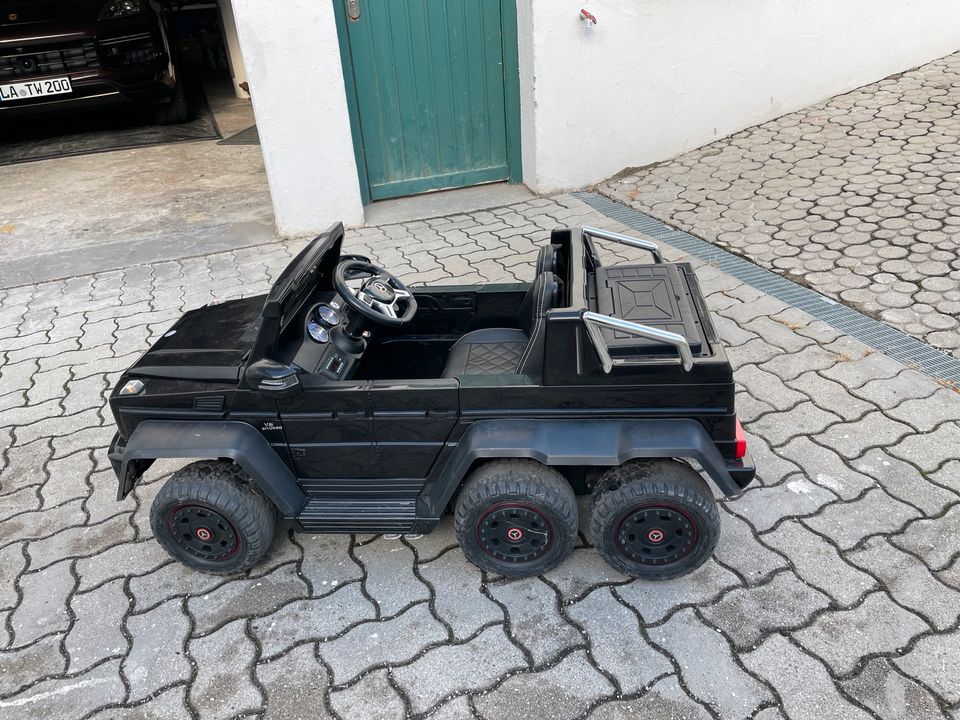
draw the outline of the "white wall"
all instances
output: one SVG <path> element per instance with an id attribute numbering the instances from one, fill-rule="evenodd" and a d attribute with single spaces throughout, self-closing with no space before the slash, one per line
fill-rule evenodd
<path id="1" fill-rule="evenodd" d="M 325 0 L 285 0 L 281 3 L 261 0 L 231 0 L 245 64 L 279 233 L 283 236 L 312 234 L 339 220 L 352 225 L 363 223 L 363 211 L 353 148 L 332 2 Z"/>
<path id="2" fill-rule="evenodd" d="M 237 36 L 237 30 L 231 0 L 220 0 L 219 4 L 224 33 L 224 41 L 226 48 L 228 62 L 232 79 L 235 96 L 240 99 L 246 99 L 250 96 L 240 85 L 247 81 L 246 72 Z"/>
<path id="3" fill-rule="evenodd" d="M 960 3 L 955 0 L 594 0 L 582 4 L 542 0 L 518 0 L 523 136 L 524 181 L 542 193 L 595 183 L 625 168 L 663 160 L 743 129 L 960 49 Z M 578 20 L 580 7 L 585 7 L 599 19 L 593 29 Z"/>

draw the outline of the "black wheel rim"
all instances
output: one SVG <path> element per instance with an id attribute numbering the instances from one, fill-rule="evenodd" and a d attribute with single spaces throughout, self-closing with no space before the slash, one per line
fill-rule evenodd
<path id="1" fill-rule="evenodd" d="M 481 515 L 476 526 L 476 534 L 479 545 L 483 552 L 495 560 L 513 565 L 533 561 L 543 556 L 552 546 L 554 535 L 553 528 L 548 518 L 535 507 L 521 503 L 500 503 L 489 508 Z"/>
<path id="2" fill-rule="evenodd" d="M 696 523 L 689 513 L 679 508 L 667 505 L 658 504 L 634 508 L 623 514 L 616 528 L 616 543 L 621 552 L 635 563 L 652 566 L 663 566 L 676 562 L 690 553 L 696 545 L 698 535 Z"/>
<path id="3" fill-rule="evenodd" d="M 240 547 L 239 535 L 231 522 L 222 514 L 210 507 L 196 504 L 184 504 L 176 507 L 169 513 L 167 524 L 173 539 L 182 550 L 190 556 L 206 562 L 217 562 L 224 561 L 236 554 Z"/>

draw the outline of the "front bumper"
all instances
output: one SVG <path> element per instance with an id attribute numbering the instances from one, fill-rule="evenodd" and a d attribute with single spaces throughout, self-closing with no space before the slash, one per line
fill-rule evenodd
<path id="1" fill-rule="evenodd" d="M 126 459 L 126 443 L 117 432 L 112 440 L 108 450 L 108 458 L 118 479 L 118 485 L 117 500 L 120 501 L 127 497 L 143 474 L 153 463 L 154 459 Z"/>

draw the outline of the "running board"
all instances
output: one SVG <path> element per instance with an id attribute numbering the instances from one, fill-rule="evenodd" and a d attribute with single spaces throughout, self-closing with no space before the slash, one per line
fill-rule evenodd
<path id="1" fill-rule="evenodd" d="M 305 531 L 322 533 L 377 532 L 406 532 L 412 528 L 416 519 L 416 497 L 400 499 L 339 498 L 311 498 L 304 507 L 297 519 Z"/>

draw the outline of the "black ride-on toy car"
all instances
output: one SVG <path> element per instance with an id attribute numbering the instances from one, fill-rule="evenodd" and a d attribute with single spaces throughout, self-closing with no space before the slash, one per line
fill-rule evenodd
<path id="1" fill-rule="evenodd" d="M 206 306 L 187 313 L 121 377 L 109 400 L 119 428 L 109 453 L 124 499 L 156 458 L 197 458 L 172 476 L 155 497 L 150 518 L 155 537 L 171 555 L 193 568 L 227 575 L 257 564 L 271 543 L 278 517 L 308 532 L 427 533 L 449 511 L 465 555 L 482 569 L 508 576 L 540 574 L 560 564 L 572 550 L 578 533 L 577 494 L 591 495 L 590 539 L 605 559 L 620 572 L 648 579 L 675 578 L 704 564 L 717 544 L 720 522 L 711 487 L 689 462 L 694 460 L 725 496 L 740 493 L 755 473 L 735 411 L 733 376 L 689 263 L 664 263 L 655 243 L 586 227 L 555 230 L 539 254 L 533 283 L 408 288 L 393 274 L 361 256 L 341 255 L 343 228 L 339 223 L 311 242 L 286 268 L 268 294 Z M 597 237 L 650 250 L 654 263 L 601 266 L 593 239 Z"/>

